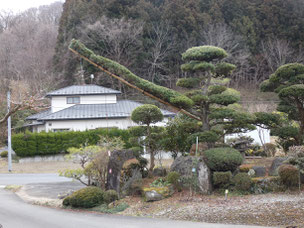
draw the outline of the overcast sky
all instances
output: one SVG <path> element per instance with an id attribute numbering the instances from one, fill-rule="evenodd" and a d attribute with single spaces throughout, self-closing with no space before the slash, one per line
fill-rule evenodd
<path id="1" fill-rule="evenodd" d="M 43 5 L 48 5 L 52 3 L 57 1 L 61 1 L 63 2 L 65 0 L 0 0 L 0 10 L 11 10 L 15 12 L 18 12 L 23 11 L 29 8 L 36 7 Z"/>

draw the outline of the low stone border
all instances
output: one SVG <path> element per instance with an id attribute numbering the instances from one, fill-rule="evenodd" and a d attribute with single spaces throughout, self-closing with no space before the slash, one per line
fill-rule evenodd
<path id="1" fill-rule="evenodd" d="M 62 199 L 52 199 L 40 197 L 37 197 L 29 196 L 24 189 L 24 187 L 20 187 L 22 188 L 15 192 L 16 196 L 17 195 L 24 201 L 27 203 L 44 206 L 49 206 L 59 208 L 63 207 L 62 206 Z"/>

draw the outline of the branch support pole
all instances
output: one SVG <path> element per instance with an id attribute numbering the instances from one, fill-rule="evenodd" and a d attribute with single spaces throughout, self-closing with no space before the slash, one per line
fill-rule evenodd
<path id="1" fill-rule="evenodd" d="M 75 50 L 71 48 L 68 49 L 81 58 L 85 60 L 110 76 L 117 79 L 118 80 L 132 88 L 133 88 L 145 95 L 155 100 L 159 101 L 159 102 L 168 106 L 172 108 L 177 112 L 181 112 L 186 115 L 193 119 L 200 121 L 200 118 L 190 113 L 183 109 L 178 108 L 167 102 L 153 95 L 134 85 L 130 83 L 124 79 L 112 73 L 101 66 L 92 61 L 88 58 L 82 55 Z"/>
<path id="2" fill-rule="evenodd" d="M 9 116 L 7 121 L 8 127 L 8 171 L 11 172 L 12 170 L 12 153 L 11 136 L 11 116 Z M 10 91 L 8 91 L 7 94 L 7 101 L 8 113 L 10 113 L 11 96 Z"/>

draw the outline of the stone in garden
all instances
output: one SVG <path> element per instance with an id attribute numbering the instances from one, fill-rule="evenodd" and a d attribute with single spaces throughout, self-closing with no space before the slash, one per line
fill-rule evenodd
<path id="1" fill-rule="evenodd" d="M 124 163 L 128 160 L 135 158 L 134 152 L 131 150 L 116 150 L 111 153 L 111 154 L 108 165 L 107 185 L 107 190 L 112 189 L 116 191 L 116 192 L 120 192 L 120 183 L 121 171 Z"/>
<path id="2" fill-rule="evenodd" d="M 197 175 L 198 188 L 199 188 L 200 193 L 205 194 L 210 194 L 212 190 L 211 179 L 211 174 L 210 170 L 202 158 L 198 157 L 189 156 L 187 157 L 179 157 L 175 160 L 171 166 L 170 171 L 174 171 L 179 173 L 181 175 L 181 179 L 188 179 L 193 177 L 193 175 Z"/>
<path id="3" fill-rule="evenodd" d="M 144 193 L 144 195 L 145 201 L 150 202 L 154 201 L 158 201 L 171 196 L 174 192 L 174 190 L 172 186 L 167 186 L 163 187 L 157 187 L 145 188 L 143 189 Z"/>
<path id="4" fill-rule="evenodd" d="M 163 177 L 167 175 L 167 172 L 165 168 L 157 168 L 153 169 L 153 174 L 154 176 Z"/>
<path id="5" fill-rule="evenodd" d="M 271 166 L 269 170 L 269 176 L 278 176 L 278 171 L 279 165 L 280 167 L 283 163 L 283 162 L 287 160 L 287 158 L 283 157 L 278 157 L 274 159 Z"/>
<path id="6" fill-rule="evenodd" d="M 262 177 L 266 176 L 266 168 L 262 166 L 255 166 L 251 168 L 255 171 L 255 177 Z"/>

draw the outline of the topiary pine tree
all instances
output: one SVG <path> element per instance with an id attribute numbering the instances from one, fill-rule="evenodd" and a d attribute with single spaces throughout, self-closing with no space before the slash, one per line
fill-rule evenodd
<path id="1" fill-rule="evenodd" d="M 133 110 L 131 117 L 132 121 L 140 125 L 144 125 L 146 128 L 146 140 L 145 140 L 147 152 L 150 154 L 150 166 L 149 170 L 150 174 L 151 174 L 155 165 L 155 157 L 154 159 L 155 154 L 154 137 L 152 137 L 151 123 L 152 124 L 154 124 L 163 120 L 163 115 L 161 111 L 157 106 L 148 104 L 147 104 L 140 106 Z"/>
<path id="2" fill-rule="evenodd" d="M 251 124 L 256 120 L 254 116 L 241 111 L 233 106 L 240 98 L 239 93 L 235 90 L 227 88 L 228 80 L 223 78 L 235 69 L 234 65 L 220 61 L 228 55 L 223 49 L 211 46 L 204 46 L 191 48 L 183 54 L 183 59 L 188 62 L 182 66 L 183 71 L 188 71 L 193 74 L 193 78 L 180 79 L 177 84 L 184 87 L 191 89 L 186 95 L 182 94 L 177 91 L 160 86 L 143 79 L 134 74 L 130 70 L 116 62 L 101 56 L 97 55 L 78 40 L 72 40 L 69 49 L 111 76 L 116 78 L 120 78 L 122 82 L 163 103 L 172 106 L 194 119 L 198 120 L 201 127 L 198 133 L 192 135 L 192 139 L 199 135 L 200 142 L 208 142 L 212 143 L 218 140 L 225 134 L 235 133 L 247 131 L 256 128 Z"/>
<path id="3" fill-rule="evenodd" d="M 240 95 L 238 91 L 226 87 L 230 80 L 226 78 L 236 67 L 235 65 L 224 62 L 223 59 L 228 56 L 225 50 L 221 48 L 213 46 L 199 46 L 188 49 L 185 53 L 182 54 L 182 59 L 187 62 L 180 67 L 185 72 L 189 72 L 192 77 L 182 78 L 178 80 L 177 85 L 191 90 L 185 94 L 192 100 L 194 104 L 188 111 L 201 119 L 202 125 L 199 133 L 194 136 L 200 136 L 200 141 L 212 143 L 218 140 L 225 134 L 240 132 L 254 129 L 253 123 L 255 119 L 255 117 L 247 113 L 240 111 L 240 108 L 233 107 L 233 104 L 237 103 L 240 99 Z"/>
<path id="4" fill-rule="evenodd" d="M 261 91 L 266 92 L 273 92 L 277 93 L 280 99 L 280 102 L 277 107 L 278 111 L 286 114 L 288 119 L 281 118 L 281 121 L 276 124 L 269 126 L 273 135 L 278 136 L 284 149 L 287 150 L 289 146 L 296 145 L 302 145 L 304 138 L 304 65 L 297 63 L 292 63 L 283 65 L 276 70 L 274 74 L 271 75 L 269 79 L 264 81 L 261 85 Z M 263 120 L 261 118 L 261 123 Z"/>

